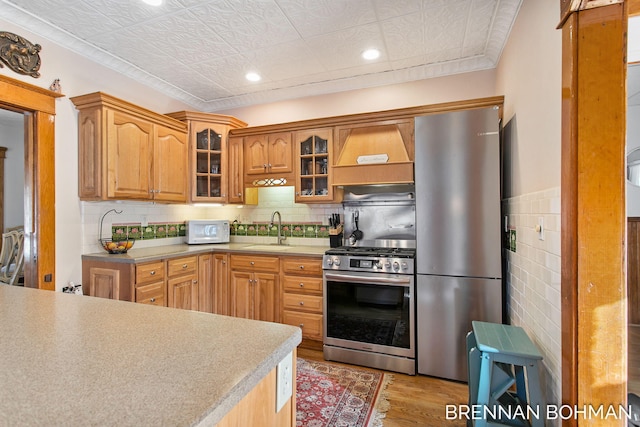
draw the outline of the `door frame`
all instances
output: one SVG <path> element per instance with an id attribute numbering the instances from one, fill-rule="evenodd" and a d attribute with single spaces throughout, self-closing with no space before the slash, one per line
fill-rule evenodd
<path id="1" fill-rule="evenodd" d="M 24 114 L 25 120 L 25 201 L 24 286 L 55 291 L 55 99 L 64 95 L 1 75 L 0 76 L 0 107 Z"/>
<path id="2" fill-rule="evenodd" d="M 561 0 L 562 60 L 561 258 L 562 362 L 562 404 L 574 407 L 627 404 L 627 326 L 625 161 L 626 129 L 626 39 L 628 12 L 638 11 L 639 0 L 620 0 L 605 2 L 594 0 L 579 1 Z M 562 421 L 563 426 L 583 425 L 583 421 L 573 418 Z M 607 425 L 626 425 L 626 420 L 616 420 Z"/>

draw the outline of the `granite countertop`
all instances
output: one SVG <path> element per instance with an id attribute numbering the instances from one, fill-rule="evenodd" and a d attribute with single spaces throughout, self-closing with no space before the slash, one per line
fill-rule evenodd
<path id="1" fill-rule="evenodd" d="M 181 244 L 161 246 L 146 248 L 136 248 L 135 246 L 125 254 L 109 254 L 105 251 L 96 253 L 82 255 L 82 260 L 106 261 L 128 263 L 135 263 L 159 260 L 168 257 L 184 256 L 210 252 L 229 252 L 248 253 L 258 255 L 281 255 L 312 256 L 321 257 L 328 248 L 327 246 L 281 245 L 281 246 L 269 244 L 255 243 L 226 243 L 224 244 L 216 244 L 194 245 Z"/>
<path id="2" fill-rule="evenodd" d="M 184 310 L 12 286 L 0 286 L 0 328 L 3 344 L 0 348 L 0 359 L 4 368 L 0 370 L 0 418 L 9 425 L 115 425 L 122 426 L 215 424 L 287 355 L 301 342 L 301 331 L 297 327 Z"/>

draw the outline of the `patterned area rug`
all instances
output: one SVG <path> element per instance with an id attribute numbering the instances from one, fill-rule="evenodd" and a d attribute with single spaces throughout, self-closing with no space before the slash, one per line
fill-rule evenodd
<path id="1" fill-rule="evenodd" d="M 385 390 L 388 384 L 392 382 L 393 376 L 380 371 L 372 371 L 325 362 L 309 361 L 297 358 L 297 391 L 296 395 L 297 407 L 296 426 L 301 427 L 380 427 L 385 414 L 389 408 Z"/>

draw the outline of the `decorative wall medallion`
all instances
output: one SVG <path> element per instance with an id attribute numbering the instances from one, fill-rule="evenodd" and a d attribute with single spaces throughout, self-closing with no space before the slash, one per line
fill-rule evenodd
<path id="1" fill-rule="evenodd" d="M 8 32 L 0 32 L 0 68 L 5 64 L 12 70 L 20 74 L 29 75 L 35 78 L 40 76 L 39 70 L 41 62 L 38 52 L 42 49 L 39 44 L 33 44 L 24 38 L 15 34 Z"/>

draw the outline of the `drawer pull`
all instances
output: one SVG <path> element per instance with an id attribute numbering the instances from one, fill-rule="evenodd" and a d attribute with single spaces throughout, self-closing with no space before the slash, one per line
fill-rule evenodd
<path id="1" fill-rule="evenodd" d="M 300 265 L 299 267 L 300 269 L 304 269 L 304 265 Z"/>
<path id="2" fill-rule="evenodd" d="M 156 274 L 156 272 L 157 271 L 153 270 L 151 271 L 150 272 L 151 277 L 152 276 Z"/>
<path id="3" fill-rule="evenodd" d="M 299 327 L 302 329 L 304 327 L 304 323 L 300 323 L 302 324 L 299 324 Z"/>
<path id="4" fill-rule="evenodd" d="M 155 296 L 154 298 L 151 298 L 150 301 L 152 303 L 154 303 L 156 300 Z"/>
<path id="5" fill-rule="evenodd" d="M 254 261 L 250 261 L 250 265 L 255 265 L 255 262 Z"/>
<path id="6" fill-rule="evenodd" d="M 184 269 L 185 269 L 189 266 L 187 264 L 183 264 L 182 267 Z"/>
<path id="7" fill-rule="evenodd" d="M 300 282 L 299 285 L 300 288 L 303 288 L 304 287 L 304 283 Z"/>
<path id="8" fill-rule="evenodd" d="M 300 301 L 299 304 L 301 306 L 305 305 L 304 304 L 304 301 Z"/>

